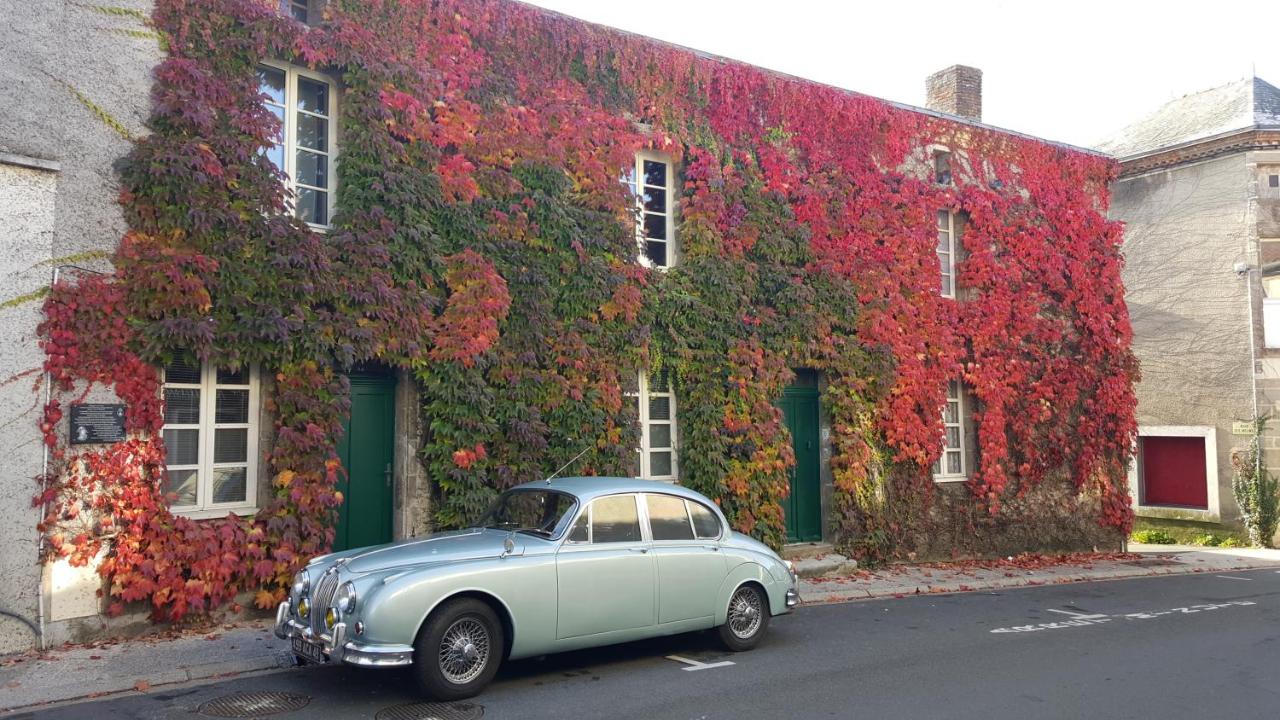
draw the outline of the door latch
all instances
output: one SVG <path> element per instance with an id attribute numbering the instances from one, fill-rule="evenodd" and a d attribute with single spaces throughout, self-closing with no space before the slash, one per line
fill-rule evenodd
<path id="1" fill-rule="evenodd" d="M 390 463 L 385 464 L 384 476 L 386 487 L 391 488 L 392 486 L 392 464 Z"/>

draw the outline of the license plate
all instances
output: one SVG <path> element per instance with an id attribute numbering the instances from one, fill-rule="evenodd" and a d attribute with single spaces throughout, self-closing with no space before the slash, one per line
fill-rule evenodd
<path id="1" fill-rule="evenodd" d="M 291 641 L 294 653 L 313 663 L 324 663 L 326 660 L 323 653 L 321 644 L 309 641 L 301 637 L 294 636 Z"/>

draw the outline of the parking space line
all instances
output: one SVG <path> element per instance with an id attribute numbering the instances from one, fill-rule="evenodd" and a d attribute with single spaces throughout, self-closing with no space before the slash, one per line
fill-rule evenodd
<path id="1" fill-rule="evenodd" d="M 1226 579 L 1242 580 L 1247 581 L 1252 581 L 1252 578 L 1242 577 L 1238 576 L 1220 575 L 1216 575 L 1215 577 Z"/>
<path id="2" fill-rule="evenodd" d="M 682 668 L 682 670 L 689 671 L 695 671 L 736 665 L 731 661 L 724 661 L 713 663 L 706 663 L 674 655 L 666 656 L 667 659 L 686 664 L 690 666 Z"/>

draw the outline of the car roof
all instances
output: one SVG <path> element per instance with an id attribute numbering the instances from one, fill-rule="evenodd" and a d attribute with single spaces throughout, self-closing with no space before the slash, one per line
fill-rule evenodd
<path id="1" fill-rule="evenodd" d="M 644 492 L 669 494 L 687 498 L 715 506 L 711 500 L 697 492 L 669 482 L 619 477 L 564 477 L 525 483 L 513 489 L 550 489 L 570 493 L 586 503 L 598 496 L 628 492 Z"/>

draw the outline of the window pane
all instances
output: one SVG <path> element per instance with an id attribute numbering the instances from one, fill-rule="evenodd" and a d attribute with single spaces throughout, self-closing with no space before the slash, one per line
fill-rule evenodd
<path id="1" fill-rule="evenodd" d="M 249 423 L 248 407 L 249 403 L 249 390 L 217 389 L 216 394 L 215 422 L 220 423 Z"/>
<path id="2" fill-rule="evenodd" d="M 235 429 L 228 429 L 220 428 L 215 430 L 214 463 L 247 462 L 248 458 L 247 442 L 248 438 L 248 430 L 243 428 Z"/>
<path id="3" fill-rule="evenodd" d="M 950 234 L 939 230 L 938 235 L 937 250 L 940 257 L 949 254 L 951 250 Z"/>
<path id="4" fill-rule="evenodd" d="M 297 108 L 327 116 L 329 112 L 328 107 L 328 97 L 329 87 L 327 83 L 320 82 L 303 77 L 298 77 L 298 101 Z"/>
<path id="5" fill-rule="evenodd" d="M 651 212 L 661 213 L 665 213 L 666 209 L 666 193 L 664 190 L 652 188 L 646 188 L 643 200 L 644 209 Z"/>
<path id="6" fill-rule="evenodd" d="M 644 181 L 646 185 L 666 187 L 666 164 L 661 162 L 646 160 L 643 163 Z"/>
<path id="7" fill-rule="evenodd" d="M 719 521 L 711 510 L 697 502 L 689 501 L 688 506 L 692 519 L 697 538 L 714 538 L 720 535 Z"/>
<path id="8" fill-rule="evenodd" d="M 660 240 L 664 240 L 667 238 L 666 227 L 666 217 L 663 215 L 658 215 L 646 213 L 644 217 L 644 234 L 646 238 Z"/>
<path id="9" fill-rule="evenodd" d="M 305 23 L 309 20 L 308 4 L 307 0 L 292 0 L 290 4 L 290 9 L 292 17 L 296 20 Z"/>
<path id="10" fill-rule="evenodd" d="M 164 491 L 166 495 L 171 493 L 177 496 L 170 502 L 174 506 L 186 506 L 195 505 L 197 501 L 198 471 L 194 469 L 187 469 L 183 470 L 168 470 Z"/>
<path id="11" fill-rule="evenodd" d="M 184 360 L 176 360 L 165 367 L 164 380 L 167 383 L 178 384 L 200 384 L 201 380 L 201 370 L 199 364 L 191 364 Z"/>
<path id="12" fill-rule="evenodd" d="M 946 427 L 946 445 L 950 448 L 960 448 L 960 428 L 955 426 Z"/>
<path id="13" fill-rule="evenodd" d="M 588 513 L 584 512 L 574 524 L 569 533 L 567 539 L 572 542 L 586 542 L 588 539 Z"/>
<path id="14" fill-rule="evenodd" d="M 631 477 L 643 477 L 642 466 L 641 468 L 642 452 L 638 450 L 634 454 L 633 460 L 631 464 Z"/>
<path id="15" fill-rule="evenodd" d="M 668 371 L 665 370 L 649 377 L 649 388 L 650 392 L 667 392 L 670 387 L 670 376 Z"/>
<path id="16" fill-rule="evenodd" d="M 651 424 L 649 441 L 650 447 L 657 448 L 668 448 L 672 447 L 671 436 L 671 425 L 663 423 L 661 424 Z"/>
<path id="17" fill-rule="evenodd" d="M 328 120 L 300 113 L 297 116 L 297 142 L 299 146 L 322 151 L 328 151 L 327 136 Z"/>
<path id="18" fill-rule="evenodd" d="M 670 397 L 666 396 L 651 396 L 649 402 L 649 416 L 650 420 L 670 420 Z"/>
<path id="19" fill-rule="evenodd" d="M 637 542 L 642 539 L 634 496 L 621 495 L 598 499 L 591 505 L 592 543 Z"/>
<path id="20" fill-rule="evenodd" d="M 225 368 L 218 368 L 216 372 L 216 382 L 220 385 L 249 385 L 249 371 L 247 367 L 236 370 Z"/>
<path id="21" fill-rule="evenodd" d="M 165 388 L 164 393 L 165 406 L 164 411 L 164 424 L 198 424 L 200 420 L 200 390 L 192 388 Z"/>
<path id="22" fill-rule="evenodd" d="M 664 495 L 649 495 L 646 497 L 651 531 L 653 540 L 690 540 L 694 537 L 683 499 Z"/>
<path id="23" fill-rule="evenodd" d="M 171 466 L 196 465 L 199 461 L 199 429 L 167 429 L 162 432 L 167 454 L 167 464 Z"/>
<path id="24" fill-rule="evenodd" d="M 260 92 L 267 96 L 269 102 L 281 105 L 285 105 L 285 73 L 280 70 L 264 66 L 259 66 L 258 71 L 260 86 Z"/>
<path id="25" fill-rule="evenodd" d="M 268 160 L 275 166 L 277 170 L 284 171 L 284 149 L 283 145 L 273 145 L 266 149 L 265 154 Z"/>
<path id="26" fill-rule="evenodd" d="M 323 155 L 299 149 L 296 154 L 296 182 L 323 188 L 328 188 L 328 157 Z"/>
<path id="27" fill-rule="evenodd" d="M 940 289 L 942 295 L 949 296 L 952 294 L 952 287 L 951 276 L 944 274 L 941 278 Z"/>
<path id="28" fill-rule="evenodd" d="M 666 267 L 668 264 L 666 243 L 661 241 L 649 241 L 646 243 L 645 254 L 648 259 L 654 266 L 661 267 Z"/>
<path id="29" fill-rule="evenodd" d="M 247 496 L 247 473 L 245 468 L 221 468 L 213 470 L 213 503 L 244 502 Z"/>
<path id="30" fill-rule="evenodd" d="M 947 470 L 948 474 L 962 474 L 961 459 L 961 453 L 958 451 L 947 451 Z"/>
<path id="31" fill-rule="evenodd" d="M 944 422 L 949 423 L 959 423 L 958 412 L 958 404 L 953 402 L 947 402 L 944 414 Z"/>
<path id="32" fill-rule="evenodd" d="M 328 193 L 307 188 L 299 188 L 297 193 L 296 208 L 297 217 L 305 222 L 320 225 L 328 225 Z"/>
<path id="33" fill-rule="evenodd" d="M 650 452 L 650 469 L 652 477 L 664 477 L 673 475 L 672 468 L 672 454 L 670 451 Z"/>

